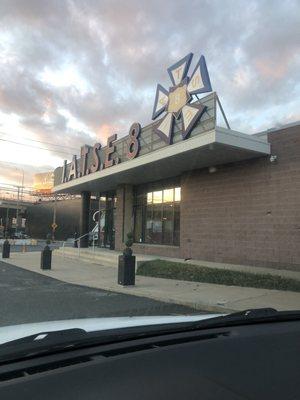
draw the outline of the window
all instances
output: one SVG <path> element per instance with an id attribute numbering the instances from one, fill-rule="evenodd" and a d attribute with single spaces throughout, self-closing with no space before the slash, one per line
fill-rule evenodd
<path id="1" fill-rule="evenodd" d="M 134 231 L 135 241 L 141 243 L 173 245 L 179 245 L 180 223 L 180 211 L 181 189 L 180 187 L 171 188 L 167 187 L 165 188 L 159 188 L 162 190 L 151 190 L 147 189 L 137 191 L 135 197 L 134 216 L 135 220 L 134 227 L 135 227 Z"/>

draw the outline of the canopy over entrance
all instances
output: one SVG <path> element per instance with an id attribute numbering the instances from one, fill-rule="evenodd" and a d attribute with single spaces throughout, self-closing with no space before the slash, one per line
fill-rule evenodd
<path id="1" fill-rule="evenodd" d="M 263 156 L 270 154 L 270 144 L 264 139 L 250 135 L 219 127 L 218 127 L 196 135 L 190 138 L 142 155 L 131 160 L 125 161 L 106 169 L 59 184 L 54 187 L 53 191 L 57 193 L 67 193 L 78 194 L 83 191 L 98 192 L 106 191 L 115 189 L 119 184 L 130 184 L 135 185 L 150 182 L 179 175 L 186 171 L 240 161 Z"/>

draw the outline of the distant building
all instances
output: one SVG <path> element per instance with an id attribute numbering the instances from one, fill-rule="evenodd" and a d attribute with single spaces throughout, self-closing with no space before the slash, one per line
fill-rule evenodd
<path id="1" fill-rule="evenodd" d="M 74 237 L 75 232 L 79 233 L 80 215 L 81 199 L 73 199 L 57 200 L 55 204 L 55 200 L 38 202 L 27 206 L 27 211 L 26 232 L 30 237 L 38 239 L 45 239 L 48 234 L 52 235 L 53 229 L 52 227 L 54 210 L 56 206 L 56 221 L 57 227 L 55 230 L 55 240 L 66 240 L 67 238 Z M 93 210 L 97 207 L 92 200 L 90 220 L 90 224 L 92 224 L 92 216 Z"/>
<path id="2" fill-rule="evenodd" d="M 26 216 L 26 210 L 29 203 L 28 202 L 20 201 L 12 199 L 11 200 L 7 199 L 0 199 L 0 238 L 3 238 L 5 236 L 11 237 L 15 234 L 16 230 L 25 232 Z"/>

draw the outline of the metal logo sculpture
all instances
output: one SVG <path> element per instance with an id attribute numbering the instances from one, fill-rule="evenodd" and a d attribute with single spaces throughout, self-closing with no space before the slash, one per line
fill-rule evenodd
<path id="1" fill-rule="evenodd" d="M 169 75 L 173 84 L 168 91 L 160 84 L 157 85 L 156 93 L 152 118 L 154 120 L 164 112 L 167 114 L 155 125 L 154 129 L 161 139 L 168 144 L 172 144 L 174 121 L 181 117 L 182 127 L 182 138 L 186 139 L 189 135 L 192 129 L 205 111 L 205 107 L 200 102 L 192 103 L 193 96 L 199 94 L 212 91 L 211 85 L 204 56 L 201 56 L 190 78 L 187 75 L 193 55 L 194 54 L 190 53 L 179 61 L 167 69 Z"/>

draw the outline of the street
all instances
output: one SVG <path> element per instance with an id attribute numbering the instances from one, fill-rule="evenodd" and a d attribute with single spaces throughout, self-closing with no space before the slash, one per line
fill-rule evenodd
<path id="1" fill-rule="evenodd" d="M 156 301 L 151 299 L 86 287 L 67 283 L 16 267 L 0 261 L 0 326 L 11 325 L 25 323 L 78 318 L 91 318 L 96 317 L 154 315 L 189 314 L 197 312 L 189 307 Z"/>
<path id="2" fill-rule="evenodd" d="M 27 252 L 41 251 L 45 248 L 46 244 L 46 240 L 38 240 L 36 245 L 26 245 L 25 250 L 23 245 L 13 245 L 13 243 L 10 247 L 10 253 L 17 252 Z M 49 246 L 51 249 L 55 249 L 60 247 L 62 242 L 53 242 L 55 243 L 50 243 Z M 65 247 L 72 247 L 72 243 L 67 243 L 66 242 Z M 2 254 L 2 244 L 0 244 L 0 251 Z"/>

